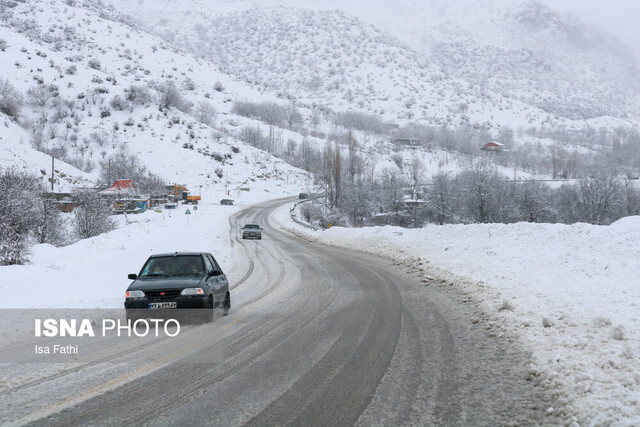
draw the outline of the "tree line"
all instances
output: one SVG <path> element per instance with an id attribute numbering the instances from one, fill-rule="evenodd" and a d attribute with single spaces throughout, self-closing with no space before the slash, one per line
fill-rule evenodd
<path id="1" fill-rule="evenodd" d="M 0 171 L 0 265 L 24 264 L 28 259 L 30 248 L 33 244 L 44 243 L 60 246 L 68 245 L 80 239 L 93 237 L 112 230 L 117 226 L 112 215 L 113 199 L 103 197 L 96 188 L 78 188 L 72 191 L 70 198 L 75 207 L 72 213 L 66 214 L 62 212 L 54 196 L 46 191 L 43 181 L 35 175 L 19 169 L 9 168 Z M 135 187 L 140 194 L 156 195 L 165 193 L 165 182 L 156 175 L 148 171 L 135 154 L 121 150 L 101 162 L 101 172 L 98 180 L 100 188 L 106 188 L 118 178 L 127 177 L 131 179 Z"/>

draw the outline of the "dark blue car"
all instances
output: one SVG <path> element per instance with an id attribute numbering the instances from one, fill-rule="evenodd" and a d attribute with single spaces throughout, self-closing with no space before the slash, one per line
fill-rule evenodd
<path id="1" fill-rule="evenodd" d="M 195 315 L 205 322 L 211 322 L 214 317 L 213 309 L 221 309 L 224 315 L 228 314 L 231 304 L 228 280 L 213 256 L 209 253 L 199 252 L 177 252 L 165 254 L 152 255 L 146 261 L 139 274 L 129 274 L 128 278 L 133 280 L 126 292 L 125 307 L 127 314 L 127 319 L 134 321 L 141 318 L 157 317 L 162 314 L 179 314 L 176 312 L 163 310 L 188 309 L 189 314 Z"/>

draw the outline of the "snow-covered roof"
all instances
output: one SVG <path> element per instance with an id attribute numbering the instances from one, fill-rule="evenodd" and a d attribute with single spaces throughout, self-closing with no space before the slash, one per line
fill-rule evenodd
<path id="1" fill-rule="evenodd" d="M 116 180 L 112 186 L 107 189 L 99 193 L 108 195 L 110 194 L 114 195 L 127 194 L 131 194 L 135 193 L 135 187 L 130 179 L 125 179 L 121 180 Z"/>

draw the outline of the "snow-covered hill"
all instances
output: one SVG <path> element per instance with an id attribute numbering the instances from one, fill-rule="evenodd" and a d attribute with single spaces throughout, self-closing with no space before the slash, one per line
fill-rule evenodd
<path id="1" fill-rule="evenodd" d="M 28 133 L 5 115 L 0 112 L 0 169 L 7 167 L 30 174 L 34 175 L 42 179 L 43 187 L 47 190 L 51 189 L 52 161 L 50 156 L 36 150 L 27 142 L 29 138 Z M 65 192 L 70 190 L 77 186 L 84 187 L 93 186 L 93 177 L 64 162 L 58 160 L 53 163 L 54 183 L 54 190 Z"/>
<path id="2" fill-rule="evenodd" d="M 280 0 L 214 1 L 191 0 L 180 2 L 128 2 L 108 0 L 123 12 L 132 14 L 154 31 L 183 48 L 205 55 L 230 73 L 294 99 L 326 105 L 335 110 L 354 108 L 383 114 L 394 120 L 412 119 L 441 124 L 456 124 L 467 121 L 514 127 L 540 125 L 582 128 L 586 123 L 595 128 L 631 125 L 640 114 L 640 75 L 628 50 L 610 37 L 589 28 L 572 18 L 561 15 L 538 1 L 474 1 L 446 2 L 441 0 L 389 2 L 321 2 Z M 184 25 L 186 16 L 191 25 Z"/>
<path id="3" fill-rule="evenodd" d="M 298 181 L 298 188 L 307 180 L 304 174 L 268 154 L 237 141 L 216 120 L 216 110 L 221 118 L 227 115 L 234 97 L 260 99 L 261 95 L 225 76 L 214 66 L 193 56 L 176 50 L 161 40 L 129 24 L 126 18 L 97 4 L 54 0 L 45 2 L 12 3 L 12 7 L 2 6 L 0 25 L 5 46 L 0 52 L 0 72 L 22 97 L 19 121 L 21 128 L 3 114 L 3 120 L 14 130 L 3 134 L 1 151 L 30 151 L 33 146 L 96 176 L 98 163 L 108 155 L 123 148 L 139 155 L 148 168 L 170 182 L 183 183 L 222 195 L 225 189 L 241 186 L 278 191 L 278 186 Z M 3 164 L 3 168 L 26 161 L 22 157 Z"/>

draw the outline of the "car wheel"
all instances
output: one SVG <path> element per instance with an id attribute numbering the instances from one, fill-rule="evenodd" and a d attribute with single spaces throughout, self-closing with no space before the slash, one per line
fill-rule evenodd
<path id="1" fill-rule="evenodd" d="M 223 315 L 226 316 L 227 316 L 229 312 L 231 307 L 230 294 L 228 293 L 227 292 L 225 300 L 223 304 Z"/>

